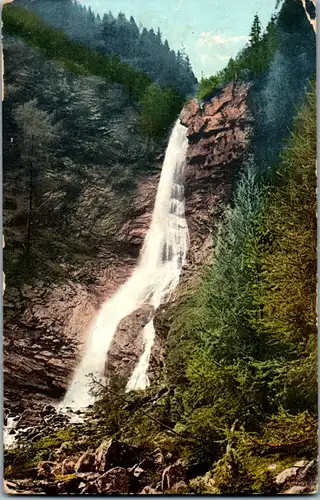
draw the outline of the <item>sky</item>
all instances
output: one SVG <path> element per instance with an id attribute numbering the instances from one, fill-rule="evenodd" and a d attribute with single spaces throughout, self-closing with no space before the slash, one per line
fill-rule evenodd
<path id="1" fill-rule="evenodd" d="M 178 50 L 184 46 L 189 57 L 194 72 L 197 78 L 210 76 L 224 67 L 230 57 L 234 57 L 247 41 L 254 15 L 258 14 L 264 28 L 275 10 L 276 0 L 79 0 L 79 2 L 91 8 L 96 13 L 103 14 L 110 11 L 116 16 L 121 10 L 129 18 L 132 14 L 139 26 L 140 22 L 145 28 L 160 28 L 163 38 L 168 40 L 171 49 Z"/>

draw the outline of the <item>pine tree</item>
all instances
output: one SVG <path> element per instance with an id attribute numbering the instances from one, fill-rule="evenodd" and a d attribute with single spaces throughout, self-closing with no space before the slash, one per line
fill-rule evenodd
<path id="1" fill-rule="evenodd" d="M 131 33 L 135 36 L 133 37 L 138 38 L 140 34 L 140 32 L 135 20 L 132 15 L 130 18 L 130 23 Z"/>
<path id="2" fill-rule="evenodd" d="M 261 26 L 259 18 L 257 14 L 254 17 L 253 25 L 252 26 L 250 36 L 250 42 L 252 47 L 258 45 L 261 39 Z"/>
<path id="3" fill-rule="evenodd" d="M 95 20 L 95 15 L 92 10 L 91 7 L 89 7 L 88 12 L 88 20 L 90 24 L 94 24 Z"/>
<path id="4" fill-rule="evenodd" d="M 188 71 L 192 71 L 192 69 L 189 57 L 187 54 L 186 59 L 186 66 Z"/>
<path id="5" fill-rule="evenodd" d="M 120 12 L 119 12 L 118 16 L 117 20 L 118 18 L 118 22 L 125 24 L 126 20 L 126 17 L 124 13 Z"/>
<path id="6" fill-rule="evenodd" d="M 261 71 L 262 63 L 261 40 L 261 26 L 259 18 L 257 14 L 254 17 L 254 19 L 250 34 L 250 44 L 251 48 L 250 63 L 250 70 L 254 73 Z"/>

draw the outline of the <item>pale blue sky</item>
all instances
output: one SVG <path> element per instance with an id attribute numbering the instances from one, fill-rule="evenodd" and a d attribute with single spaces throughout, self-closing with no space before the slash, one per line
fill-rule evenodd
<path id="1" fill-rule="evenodd" d="M 188 54 L 194 71 L 199 80 L 202 75 L 209 76 L 223 68 L 229 58 L 235 56 L 239 49 L 245 45 L 255 13 L 259 15 L 264 28 L 275 9 L 276 0 L 78 0 L 83 4 L 91 6 L 92 10 L 101 15 L 110 10 L 116 16 L 120 10 L 128 17 L 133 16 L 139 25 L 140 21 L 144 27 L 155 29 L 159 26 L 163 35 L 163 39 L 167 38 L 171 48 L 177 50 L 184 46 Z"/>

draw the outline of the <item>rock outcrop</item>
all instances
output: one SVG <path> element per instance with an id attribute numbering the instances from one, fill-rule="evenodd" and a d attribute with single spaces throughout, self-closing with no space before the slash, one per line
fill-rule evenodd
<path id="1" fill-rule="evenodd" d="M 119 377 L 128 379 L 133 371 L 141 356 L 144 350 L 143 329 L 152 318 L 154 311 L 154 306 L 145 305 L 126 317 L 119 323 L 109 350 L 106 365 L 105 372 L 106 378 Z"/>
<path id="2" fill-rule="evenodd" d="M 113 295 L 116 291 L 130 276 L 134 269 L 151 218 L 157 185 L 157 177 L 140 184 L 137 195 L 131 208 L 130 220 L 125 223 L 122 229 L 114 235 L 114 250 L 104 258 L 90 259 L 79 268 L 70 272 L 66 269 L 68 277 L 64 283 L 59 282 L 48 285 L 41 280 L 36 280 L 34 284 L 26 285 L 20 290 L 9 285 L 4 298 L 5 322 L 4 347 L 4 405 L 19 412 L 24 408 L 30 407 L 30 403 L 54 402 L 62 398 L 82 353 L 90 329 L 99 309 L 105 300 Z M 124 375 L 128 374 L 140 351 L 138 339 L 136 343 L 137 351 L 132 350 L 124 336 L 118 335 L 120 341 L 114 352 L 114 359 L 118 357 L 120 365 L 115 371 L 120 372 L 124 367 Z M 127 342 L 127 354 L 131 359 L 130 365 L 125 365 L 125 346 Z M 92 284 L 86 283 L 87 276 L 91 277 Z M 141 332 L 135 331 L 135 337 Z"/>
<path id="3" fill-rule="evenodd" d="M 187 486 L 185 482 L 187 479 L 187 469 L 185 465 L 184 465 L 179 461 L 174 464 L 169 466 L 163 471 L 162 476 L 161 487 L 162 491 L 171 490 L 179 484 L 181 488 L 183 482 L 183 487 Z"/>
<path id="4" fill-rule="evenodd" d="M 230 198 L 233 183 L 242 166 L 247 150 L 250 136 L 252 120 L 248 108 L 248 96 L 250 88 L 250 84 L 242 84 L 230 83 L 202 107 L 194 100 L 188 103 L 183 110 L 180 117 L 181 123 L 186 126 L 189 143 L 187 154 L 187 166 L 185 178 L 186 214 L 190 236 L 190 246 L 188 260 L 190 264 L 202 262 L 211 244 L 210 237 L 212 230 L 218 223 L 221 209 Z"/>
<path id="5" fill-rule="evenodd" d="M 283 494 L 308 494 L 315 493 L 317 488 L 317 479 L 318 465 L 316 459 L 309 462 L 305 460 L 300 460 L 278 474 L 275 479 L 276 484 Z"/>
<path id="6" fill-rule="evenodd" d="M 73 442 L 65 442 L 51 449 L 47 457 L 32 467 L 28 467 L 21 471 L 6 448 L 4 455 L 6 483 L 6 490 L 14 495 L 22 492 L 30 494 L 41 493 L 57 495 L 64 494 L 133 494 L 154 491 L 158 493 L 171 490 L 176 486 L 177 490 L 181 490 L 183 481 L 186 488 L 188 481 L 188 468 L 181 461 L 177 461 L 171 454 L 164 454 L 159 448 L 152 451 L 151 447 L 136 446 L 114 438 L 100 440 L 100 445 L 96 448 L 96 440 L 99 433 L 99 428 L 103 423 L 89 411 L 75 412 L 71 411 L 62 413 L 53 409 L 48 418 L 44 413 L 42 408 L 39 412 L 39 424 L 25 428 L 18 428 L 16 436 L 16 445 L 24 449 L 34 443 L 42 442 L 50 436 L 63 434 L 67 436 L 72 436 Z"/>
<path id="7" fill-rule="evenodd" d="M 95 457 L 96 470 L 101 473 L 107 472 L 110 468 L 120 466 L 132 467 L 136 462 L 142 451 L 137 447 L 126 445 L 118 440 L 110 439 L 101 443 L 100 447 L 96 450 Z"/>

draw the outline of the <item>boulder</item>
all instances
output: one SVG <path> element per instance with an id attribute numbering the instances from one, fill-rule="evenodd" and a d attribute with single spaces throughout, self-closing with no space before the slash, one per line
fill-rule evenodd
<path id="1" fill-rule="evenodd" d="M 153 485 L 157 481 L 161 480 L 161 476 L 160 472 L 156 472 L 154 464 L 151 464 L 151 460 L 146 459 L 139 464 L 127 470 L 132 476 L 132 480 L 131 487 L 133 493 L 138 493 L 141 489 L 147 485 Z M 144 462 L 145 468 L 142 465 Z"/>
<path id="2" fill-rule="evenodd" d="M 141 492 L 138 494 L 147 495 L 155 495 L 160 494 L 162 493 L 156 490 L 151 486 L 147 485 L 149 486 L 145 486 Z"/>
<path id="3" fill-rule="evenodd" d="M 182 463 L 179 459 L 176 463 L 165 468 L 162 474 L 161 487 L 162 491 L 170 490 L 178 483 L 182 481 L 187 481 L 187 470 L 186 466 L 182 464 Z"/>
<path id="4" fill-rule="evenodd" d="M 67 458 L 62 462 L 61 467 L 61 474 L 64 475 L 73 474 L 75 471 L 75 465 L 73 461 Z"/>
<path id="5" fill-rule="evenodd" d="M 75 475 L 69 477 L 64 480 L 60 481 L 57 483 L 58 495 L 75 494 L 78 492 L 78 489 L 81 482 L 81 478 L 80 478 Z"/>
<path id="6" fill-rule="evenodd" d="M 287 482 L 292 480 L 296 478 L 297 474 L 298 474 L 299 468 L 295 467 L 291 467 L 284 470 L 276 476 L 275 481 L 277 485 L 283 485 Z"/>
<path id="7" fill-rule="evenodd" d="M 119 466 L 126 467 L 131 467 L 135 465 L 139 461 L 140 455 L 140 451 L 138 447 L 131 446 L 117 440 L 109 439 L 110 440 L 103 441 L 95 453 L 95 467 L 98 472 L 103 473 L 109 470 L 110 468 Z"/>
<path id="8" fill-rule="evenodd" d="M 317 478 L 318 467 L 317 460 L 313 460 L 308 463 L 304 461 L 304 466 L 300 469 L 299 473 L 299 477 L 307 481 Z M 297 464 L 294 465 L 297 466 Z"/>
<path id="9" fill-rule="evenodd" d="M 292 494 L 294 495 L 299 494 L 308 493 L 308 487 L 304 486 L 295 485 L 284 491 L 282 494 Z"/>
<path id="10" fill-rule="evenodd" d="M 99 494 L 124 494 L 129 492 L 131 476 L 128 470 L 124 468 L 120 467 L 115 467 L 105 473 L 97 479 L 96 483 L 97 489 Z"/>
<path id="11" fill-rule="evenodd" d="M 79 488 L 79 493 L 82 495 L 97 495 L 98 493 L 98 489 L 96 483 L 89 483 L 82 487 L 82 483 L 80 483 Z"/>
<path id="12" fill-rule="evenodd" d="M 296 462 L 293 466 L 284 470 L 276 476 L 275 481 L 277 485 L 281 486 L 285 484 L 298 478 L 300 479 L 304 479 L 308 472 L 310 466 L 313 462 L 308 463 L 304 460 L 299 460 L 301 461 Z"/>
<path id="13" fill-rule="evenodd" d="M 87 452 L 85 452 L 78 460 L 75 465 L 75 471 L 76 473 L 83 472 L 92 472 L 94 469 L 95 459 L 95 455 L 91 453 Z"/>
<path id="14" fill-rule="evenodd" d="M 53 468 L 56 466 L 56 462 L 44 461 L 39 464 L 38 471 L 37 475 L 38 479 L 48 479 L 54 477 Z"/>

